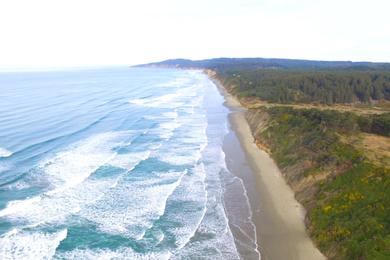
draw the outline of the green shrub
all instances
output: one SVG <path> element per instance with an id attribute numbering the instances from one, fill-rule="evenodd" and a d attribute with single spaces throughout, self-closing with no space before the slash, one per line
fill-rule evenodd
<path id="1" fill-rule="evenodd" d="M 302 168 L 301 177 L 306 177 L 325 170 L 333 171 L 332 177 L 319 183 L 313 209 L 307 213 L 310 220 L 309 229 L 312 236 L 319 246 L 321 250 L 329 255 L 336 255 L 334 259 L 390 259 L 390 169 L 377 166 L 367 160 L 362 152 L 356 150 L 353 146 L 343 143 L 339 138 L 339 133 L 354 134 L 360 129 L 373 132 L 373 125 L 379 125 L 382 131 L 386 126 L 387 116 L 371 116 L 361 117 L 348 113 L 342 113 L 335 111 L 324 111 L 313 109 L 295 109 L 287 107 L 272 107 L 265 110 L 269 113 L 271 120 L 268 128 L 258 136 L 270 146 L 273 156 L 278 164 L 282 168 L 296 165 L 305 161 L 310 161 L 309 168 Z"/>

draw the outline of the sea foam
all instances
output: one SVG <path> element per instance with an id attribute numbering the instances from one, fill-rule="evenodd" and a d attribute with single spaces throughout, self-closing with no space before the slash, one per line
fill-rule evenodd
<path id="1" fill-rule="evenodd" d="M 113 159 L 116 155 L 112 148 L 119 146 L 130 137 L 130 132 L 109 132 L 107 133 L 98 134 L 87 139 L 79 142 L 66 150 L 58 153 L 57 155 L 41 163 L 39 167 L 42 168 L 44 173 L 55 188 L 51 193 L 58 192 L 77 185 L 84 181 L 90 174 L 97 170 L 97 168 Z"/>
<path id="2" fill-rule="evenodd" d="M 139 153 L 132 153 L 117 155 L 113 149 L 129 138 L 129 133 L 123 132 L 113 133 L 99 134 L 86 140 L 80 142 L 40 164 L 41 169 L 54 188 L 45 193 L 28 199 L 8 202 L 7 206 L 0 211 L 0 217 L 23 220 L 27 225 L 47 223 L 64 221 L 67 216 L 78 212 L 85 206 L 98 200 L 111 187 L 116 186 L 119 176 L 114 175 L 109 178 L 91 179 L 86 179 L 102 165 L 113 163 L 111 164 L 125 168 L 122 173 L 132 169 L 140 162 L 149 156 L 149 152 Z"/>
<path id="3" fill-rule="evenodd" d="M 115 189 L 111 190 L 97 203 L 86 208 L 80 212 L 81 216 L 98 224 L 102 231 L 114 234 L 121 234 L 122 236 L 131 237 L 137 239 L 142 239 L 145 231 L 151 227 L 153 222 L 161 216 L 165 210 L 167 200 L 175 189 L 177 188 L 186 172 L 169 172 L 163 174 L 155 173 L 153 179 L 150 175 L 148 179 L 143 179 L 139 177 L 135 177 L 132 181 L 121 182 Z"/>
<path id="4" fill-rule="evenodd" d="M 168 94 L 152 98 L 135 99 L 129 100 L 129 103 L 148 107 L 161 108 L 172 108 L 181 106 L 183 103 L 179 101 L 180 97 L 178 93 L 170 93 L 172 94 Z"/>
<path id="5" fill-rule="evenodd" d="M 10 151 L 4 148 L 1 148 L 0 146 L 0 158 L 3 157 L 8 157 L 12 155 L 13 153 Z"/>
<path id="6" fill-rule="evenodd" d="M 67 230 L 65 229 L 55 233 L 31 232 L 23 231 L 19 231 L 15 229 L 0 237 L 0 259 L 7 260 L 16 259 L 20 260 L 41 259 L 51 259 L 54 255 L 59 244 L 63 240 L 67 237 Z"/>
<path id="7" fill-rule="evenodd" d="M 166 260 L 170 259 L 171 253 L 167 251 L 155 252 L 139 253 L 130 248 L 126 247 L 122 247 L 115 250 L 105 249 L 94 249 L 96 250 L 88 249 L 77 249 L 63 253 L 60 253 L 53 258 L 56 259 L 72 259 L 76 260 L 80 259 L 87 260 L 97 260 L 95 259 L 104 260 L 120 259 L 127 260 Z"/>

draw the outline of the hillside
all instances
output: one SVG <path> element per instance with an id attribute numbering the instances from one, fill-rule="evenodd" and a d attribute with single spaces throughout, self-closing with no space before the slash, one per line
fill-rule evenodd
<path id="1" fill-rule="evenodd" d="M 379 135 L 371 133 L 374 128 L 367 128 L 361 121 L 372 120 L 371 116 L 361 117 L 349 113 L 328 110 L 324 111 L 316 109 L 299 109 L 275 106 L 270 108 L 249 109 L 247 118 L 258 146 L 269 151 L 281 169 L 285 178 L 294 191 L 297 199 L 304 205 L 308 212 L 306 218 L 309 232 L 322 252 L 331 259 L 388 259 L 390 255 L 390 225 L 388 217 L 390 213 L 390 146 L 389 129 Z"/>

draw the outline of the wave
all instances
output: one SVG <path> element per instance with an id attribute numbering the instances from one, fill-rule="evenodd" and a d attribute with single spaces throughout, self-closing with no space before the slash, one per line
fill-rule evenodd
<path id="1" fill-rule="evenodd" d="M 0 146 L 0 158 L 3 157 L 8 157 L 12 155 L 13 153 L 10 151 L 4 148 L 1 148 Z"/>
<path id="2" fill-rule="evenodd" d="M 144 107 L 163 108 L 172 108 L 181 106 L 183 103 L 179 101 L 180 97 L 178 93 L 171 93 L 173 94 L 168 94 L 153 98 L 134 99 L 130 100 L 129 99 L 129 103 L 137 105 L 146 106 Z"/>
<path id="3" fill-rule="evenodd" d="M 203 87 L 198 85 L 190 85 L 192 86 L 187 86 L 183 88 L 179 88 L 176 92 L 163 95 L 155 97 L 148 97 L 129 100 L 128 102 L 132 104 L 148 107 L 161 108 L 174 108 L 191 106 L 195 106 L 199 107 L 203 98 L 202 92 Z"/>
<path id="4" fill-rule="evenodd" d="M 248 219 L 250 221 L 250 225 L 252 226 L 254 234 L 254 240 L 253 242 L 255 246 L 255 251 L 258 255 L 260 259 L 260 253 L 258 245 L 258 236 L 256 226 L 254 223 L 253 218 L 253 213 L 251 208 L 250 201 L 248 195 L 248 193 L 245 187 L 243 180 L 240 178 L 239 177 L 240 182 L 243 187 L 246 200 L 247 206 L 249 210 L 249 214 Z"/>
<path id="5" fill-rule="evenodd" d="M 236 236 L 238 229 L 242 236 L 239 240 L 234 242 L 234 246 L 237 256 L 239 251 L 238 247 L 251 250 L 251 258 L 261 259 L 261 257 L 258 246 L 257 233 L 256 227 L 253 221 L 253 214 L 246 188 L 242 179 L 232 174 L 228 169 L 226 163 L 226 154 L 220 147 L 219 158 L 218 160 L 221 173 L 225 176 L 221 178 L 221 188 L 222 192 L 221 205 L 224 219 L 229 230 L 229 235 L 233 237 L 232 227 L 233 228 Z M 246 237 L 246 240 L 243 238 Z"/>
<path id="6" fill-rule="evenodd" d="M 207 122 L 205 122 L 203 117 L 194 118 L 186 117 L 178 120 L 177 123 L 173 123 L 170 125 L 167 125 L 167 129 L 170 126 L 175 130 L 174 126 L 183 126 L 180 131 L 170 143 L 168 147 L 158 153 L 157 158 L 161 161 L 166 162 L 172 165 L 194 165 L 198 162 L 201 157 L 201 153 L 207 145 L 208 142 L 206 132 Z M 172 131 L 166 136 L 172 137 L 173 131 Z"/>
<path id="7" fill-rule="evenodd" d="M 167 251 L 153 252 L 141 253 L 137 252 L 130 248 L 126 247 L 123 247 L 115 250 L 107 249 L 77 249 L 70 251 L 57 254 L 53 259 L 74 259 L 76 260 L 81 259 L 86 260 L 107 259 L 112 259 L 135 260 L 167 260 L 171 258 L 171 253 Z"/>
<path id="8" fill-rule="evenodd" d="M 45 175 L 54 189 L 48 192 L 48 195 L 54 194 L 75 186 L 81 183 L 100 167 L 114 158 L 115 153 L 112 149 L 117 146 L 121 145 L 124 141 L 123 139 L 127 137 L 129 133 L 123 132 L 110 132 L 96 135 L 78 143 L 72 147 L 65 151 L 58 153 L 55 157 L 43 162 L 39 166 L 43 171 Z"/>
<path id="9" fill-rule="evenodd" d="M 38 196 L 19 201 L 12 201 L 8 203 L 6 207 L 0 211 L 0 217 L 6 217 L 9 219 L 17 219 L 22 220 L 28 224 L 40 223 L 59 222 L 65 220 L 67 216 L 79 212 L 83 207 L 100 199 L 108 189 L 117 185 L 119 175 L 123 174 L 145 159 L 149 156 L 148 151 L 142 154 L 136 153 L 121 154 L 118 158 L 114 148 L 119 146 L 130 138 L 129 132 L 111 132 L 109 133 L 99 134 L 79 143 L 47 160 L 41 163 L 38 168 L 41 170 L 37 172 L 39 178 L 45 177 L 50 184 L 52 188 L 48 191 Z M 119 165 L 126 169 L 118 170 L 116 174 L 112 173 L 108 178 L 89 178 L 91 174 L 97 171 L 102 165 L 110 165 L 111 161 L 114 166 Z"/>
<path id="10" fill-rule="evenodd" d="M 204 214 L 197 223 L 198 225 L 191 228 L 192 232 L 187 237 L 179 234 L 183 239 L 181 249 L 175 252 L 172 259 L 203 258 L 202 253 L 212 248 L 214 251 L 211 257 L 214 259 L 240 259 L 236 246 L 234 242 L 234 238 L 229 226 L 229 222 L 223 204 L 223 189 L 221 185 L 221 180 L 227 178 L 223 171 L 226 165 L 224 155 L 222 148 L 224 137 L 226 133 L 226 112 L 219 109 L 222 104 L 215 102 L 212 104 L 204 103 L 204 107 L 205 111 L 196 107 L 188 106 L 185 111 L 190 115 L 187 116 L 194 119 L 188 124 L 194 132 L 187 130 L 190 134 L 181 136 L 178 141 L 187 146 L 190 144 L 202 143 L 193 138 L 195 136 L 206 136 L 207 138 L 203 144 L 207 146 L 202 149 L 200 162 L 204 164 L 206 174 L 205 177 L 205 187 L 206 193 L 205 210 Z M 206 112 L 208 116 L 205 123 L 198 115 Z M 207 241 L 199 243 L 197 237 L 208 237 Z M 209 92 L 208 90 L 203 96 L 207 97 Z"/>
<path id="11" fill-rule="evenodd" d="M 14 229 L 9 232 L 5 234 L 0 237 L 0 259 L 16 259 L 20 260 L 41 259 L 51 259 L 55 255 L 56 249 L 59 245 L 67 236 L 67 231 L 66 229 L 53 233 L 33 232 L 23 231 L 19 231 Z"/>
<path id="12" fill-rule="evenodd" d="M 261 255 L 258 243 L 258 236 L 256 226 L 253 219 L 254 217 L 250 201 L 244 180 L 230 171 L 227 166 L 226 161 L 226 155 L 221 146 L 219 148 L 219 159 L 214 161 L 219 162 L 219 166 L 224 174 L 221 185 L 222 185 L 223 195 L 222 203 L 224 210 L 224 216 L 228 224 L 238 229 L 242 235 L 246 237 L 248 241 L 244 241 L 244 239 L 240 239 L 238 243 L 242 247 L 253 250 L 254 257 L 261 260 Z M 227 126 L 219 130 L 225 135 L 229 132 Z M 236 250 L 238 253 L 237 244 L 236 246 Z M 234 217 L 229 214 L 230 211 Z M 237 212 L 237 208 L 241 209 Z M 245 205 L 242 205 L 244 201 Z M 239 198 L 241 196 L 244 198 Z"/>
<path id="13" fill-rule="evenodd" d="M 143 161 L 149 158 L 151 154 L 152 150 L 146 150 L 148 151 L 136 152 L 128 154 L 117 154 L 111 161 L 110 159 L 109 165 L 125 169 L 129 171 L 133 170 L 139 162 Z"/>
<path id="14" fill-rule="evenodd" d="M 96 201 L 103 195 L 105 191 L 115 184 L 116 179 L 106 179 L 102 180 L 96 181 L 93 180 L 84 182 L 83 184 L 56 194 L 51 195 L 45 194 L 21 201 L 14 201 L 9 203 L 0 213 L 2 217 L 6 217 L 8 220 L 15 221 L 26 226 L 36 226 L 44 224 L 48 224 L 61 223 L 65 222 L 68 216 L 78 213 L 83 207 Z"/>
<path id="15" fill-rule="evenodd" d="M 164 244 L 168 243 L 169 250 L 174 254 L 181 251 L 181 250 L 191 239 L 196 233 L 198 227 L 205 215 L 206 209 L 206 203 L 207 193 L 204 180 L 205 178 L 205 174 L 203 164 L 199 164 L 193 168 L 185 175 L 181 179 L 180 184 L 172 193 L 166 203 L 166 209 L 160 219 L 161 221 L 156 222 L 151 233 L 153 233 L 159 230 L 163 230 L 165 237 L 161 237 L 161 235 L 155 236 L 157 244 L 161 243 L 160 239 L 165 239 Z"/>
<path id="16" fill-rule="evenodd" d="M 175 147 L 171 150 L 165 150 L 158 152 L 156 156 L 159 160 L 171 164 L 169 165 L 174 165 L 178 166 L 183 165 L 188 165 L 190 166 L 196 164 L 199 160 L 201 158 L 201 154 L 202 150 L 205 145 L 201 145 L 192 147 L 188 147 L 182 146 L 178 145 L 180 146 Z"/>
<path id="17" fill-rule="evenodd" d="M 187 77 L 183 77 L 181 78 L 177 78 L 173 80 L 166 82 L 154 85 L 157 87 L 178 88 L 177 87 L 185 86 L 189 83 L 190 79 Z"/>
<path id="18" fill-rule="evenodd" d="M 159 127 L 157 130 L 159 137 L 165 139 L 170 139 L 172 136 L 174 131 L 182 125 L 182 124 L 175 120 L 176 121 L 170 122 L 160 123 Z"/>
<path id="19" fill-rule="evenodd" d="M 3 217 L 12 214 L 16 213 L 23 210 L 27 208 L 32 204 L 39 202 L 41 199 L 40 195 L 35 197 L 23 200 L 16 200 L 12 201 L 7 204 L 7 207 L 0 211 L 0 217 Z"/>
<path id="20" fill-rule="evenodd" d="M 36 149 L 42 146 L 53 143 L 60 140 L 64 138 L 75 136 L 89 130 L 90 129 L 105 119 L 109 117 L 110 113 L 107 113 L 107 114 L 90 123 L 86 126 L 76 131 L 64 134 L 48 139 L 43 140 L 35 143 L 24 148 L 14 153 L 15 155 L 23 153 L 29 154 L 30 153 Z M 24 160 L 33 159 L 39 155 L 35 154 L 33 156 L 29 156 Z M 47 150 L 43 150 L 42 153 L 47 153 L 50 149 L 51 148 L 47 148 Z M 27 139 L 25 140 L 21 140 L 22 143 L 27 141 Z"/>
<path id="21" fill-rule="evenodd" d="M 182 176 L 186 174 L 186 170 L 182 172 L 176 172 L 160 173 L 156 172 L 151 176 L 144 178 L 140 176 L 135 176 L 126 181 L 119 184 L 113 189 L 108 192 L 99 202 L 83 210 L 79 213 L 82 217 L 98 224 L 100 230 L 113 234 L 119 234 L 126 237 L 131 237 L 138 240 L 142 239 L 146 230 L 152 226 L 154 221 L 164 214 L 167 200 L 180 183 Z"/>
<path id="22" fill-rule="evenodd" d="M 206 174 L 203 162 L 202 164 L 197 165 L 193 170 L 194 175 L 190 183 L 188 183 L 186 189 L 189 195 L 190 193 L 192 197 L 187 197 L 187 200 L 192 201 L 196 201 L 200 205 L 202 209 L 196 216 L 197 220 L 193 221 L 192 220 L 190 224 L 186 219 L 186 223 L 183 228 L 177 228 L 174 232 L 178 239 L 177 240 L 178 250 L 182 249 L 195 235 L 197 231 L 205 216 L 207 209 L 206 205 L 208 194 L 205 181 Z"/>
<path id="23" fill-rule="evenodd" d="M 163 202 L 160 208 L 164 210 L 160 210 L 158 218 L 154 219 L 156 220 L 161 218 L 165 213 L 167 209 L 167 204 L 169 199 L 179 186 L 181 184 L 183 177 L 189 172 L 186 170 L 184 171 L 183 171 L 179 178 L 174 182 L 170 190 L 170 191 L 162 202 Z M 158 235 L 157 233 L 157 244 L 161 243 L 165 236 L 163 232 L 161 230 Z M 143 239 L 145 234 L 147 230 L 144 230 L 143 233 L 142 237 L 138 238 L 138 240 Z M 154 224 L 155 223 L 151 223 L 151 224 L 148 228 L 148 230 L 151 230 L 153 228 Z"/>
<path id="24" fill-rule="evenodd" d="M 174 112 L 165 112 L 161 114 L 164 116 L 164 117 L 176 119 L 178 116 L 178 115 L 177 111 L 172 111 Z"/>
<path id="25" fill-rule="evenodd" d="M 80 105 L 75 105 L 71 109 L 67 109 L 56 115 L 56 117 L 42 116 L 38 117 L 35 115 L 39 115 L 48 110 L 50 111 L 50 107 L 44 107 L 40 109 L 43 111 L 38 111 L 28 107 L 27 111 L 31 113 L 31 115 L 25 112 L 17 110 L 18 116 L 12 117 L 12 123 L 5 121 L 4 123 L 0 122 L 0 125 L 3 131 L 1 132 L 8 134 L 14 134 L 14 129 L 23 128 L 27 128 L 31 126 L 35 127 L 43 125 L 48 126 L 43 129 L 47 131 L 53 130 L 58 131 L 62 127 L 67 126 L 76 119 L 84 115 L 81 115 L 77 112 L 81 109 Z M 96 114 L 96 112 L 104 113 L 106 110 L 97 110 L 98 106 L 94 110 Z M 39 127 L 40 130 L 33 134 L 41 134 L 42 127 Z M 56 107 L 64 102 L 61 102 L 52 106 Z M 100 121 L 105 118 L 97 118 L 97 121 Z M 107 114 L 102 117 L 106 117 L 110 114 Z M 93 122 L 89 124 L 93 124 Z"/>
<path id="26" fill-rule="evenodd" d="M 4 172 L 10 169 L 10 165 L 2 163 L 0 163 L 0 173 Z M 1 188 L 1 184 L 0 186 Z"/>
<path id="27" fill-rule="evenodd" d="M 165 112 L 160 115 L 156 116 L 144 116 L 144 119 L 150 120 L 154 120 L 156 123 L 158 127 L 148 130 L 148 134 L 156 135 L 163 139 L 167 140 L 170 139 L 173 135 L 174 131 L 182 125 L 183 124 L 179 122 L 179 116 L 177 111 Z"/>
<path id="28" fill-rule="evenodd" d="M 170 119 L 176 119 L 178 118 L 178 114 L 176 110 L 175 111 L 169 112 L 165 112 L 161 114 L 163 116 L 154 116 L 150 115 L 146 115 L 142 118 L 149 120 L 153 120 Z"/>
<path id="29" fill-rule="evenodd" d="M 29 156 L 25 158 L 22 161 L 35 160 L 42 155 L 48 153 L 53 147 L 47 145 L 56 143 L 63 139 L 76 136 L 87 131 L 105 119 L 108 118 L 111 113 L 107 113 L 107 114 L 103 116 L 92 122 L 86 126 L 76 131 L 66 134 L 61 135 L 53 138 L 44 140 L 26 147 L 14 153 L 14 155 L 26 154 Z M 15 175 L 10 179 L 3 183 L 0 183 L 0 187 L 5 187 L 9 186 L 18 187 L 26 186 L 26 184 L 19 185 L 19 181 L 25 177 L 26 173 L 24 172 L 21 174 Z M 130 134 L 130 133 L 134 132 L 133 134 L 138 131 L 122 131 L 122 133 L 126 132 Z M 88 140 L 95 137 L 91 136 Z M 84 141 L 78 141 L 79 144 Z M 120 132 L 111 132 L 114 133 L 121 133 Z M 99 136 L 94 135 L 98 138 Z"/>

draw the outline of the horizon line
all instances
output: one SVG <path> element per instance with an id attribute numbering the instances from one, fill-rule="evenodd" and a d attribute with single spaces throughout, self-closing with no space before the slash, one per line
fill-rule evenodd
<path id="1" fill-rule="evenodd" d="M 170 58 L 164 59 L 141 63 L 111 64 L 75 65 L 65 65 L 57 66 L 59 65 L 37 66 L 31 66 L 9 67 L 0 67 L 0 73 L 23 72 L 43 72 L 67 70 L 86 69 L 102 68 L 125 67 L 134 67 L 140 65 L 145 65 L 149 64 L 158 63 L 171 60 L 178 60 L 199 61 L 219 59 L 254 59 L 277 60 L 289 60 L 304 61 L 327 62 L 339 62 L 362 63 L 390 64 L 390 61 L 384 61 L 362 60 L 345 60 L 317 59 L 297 58 L 263 57 L 234 57 L 220 56 L 222 57 L 206 58 L 199 59 L 187 58 Z"/>

